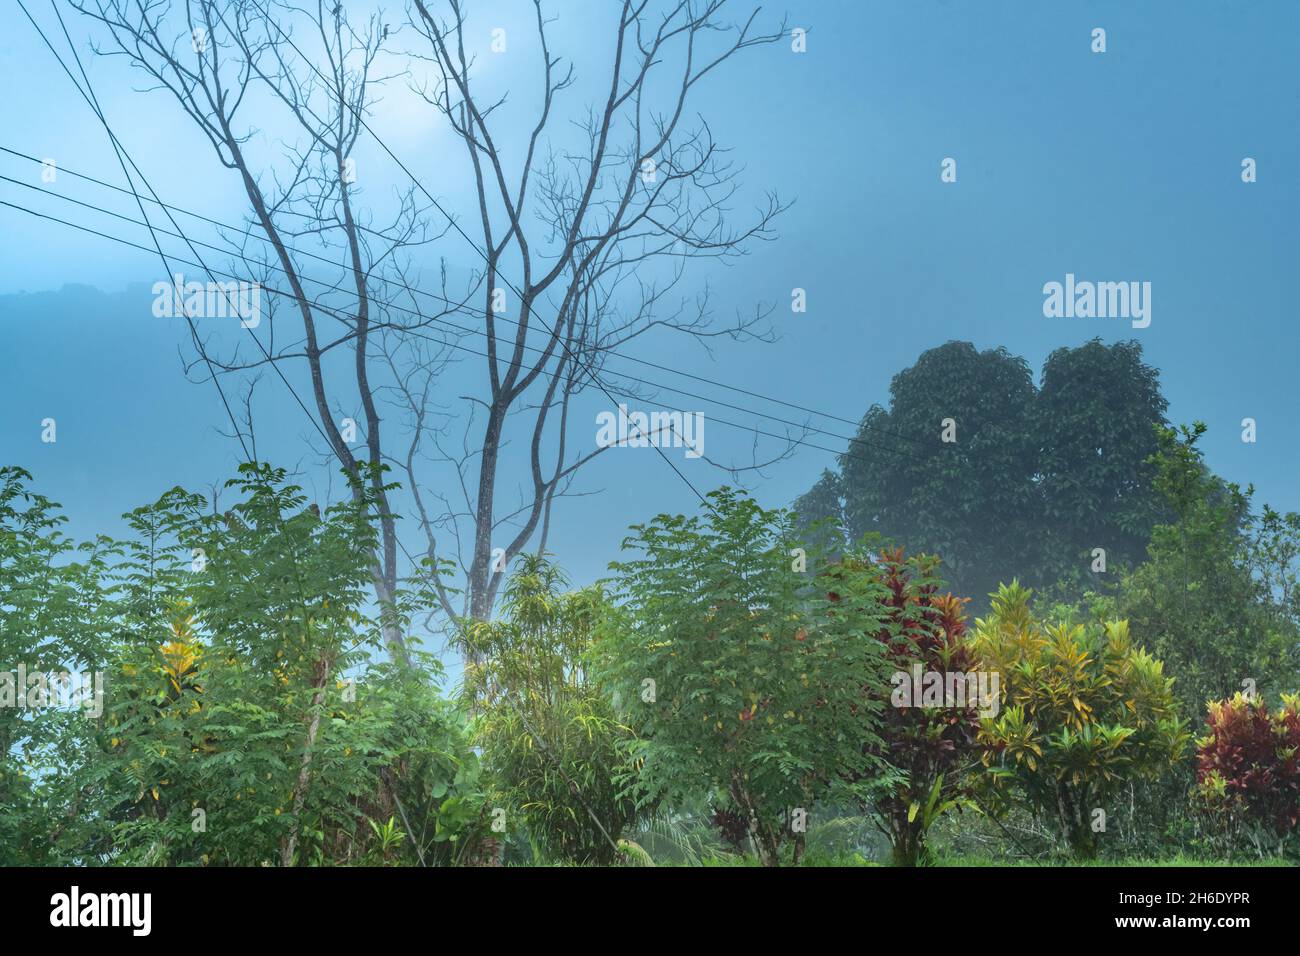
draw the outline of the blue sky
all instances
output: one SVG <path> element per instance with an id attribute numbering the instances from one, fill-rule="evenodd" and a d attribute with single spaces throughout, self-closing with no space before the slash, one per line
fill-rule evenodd
<path id="1" fill-rule="evenodd" d="M 889 378 L 929 348 L 955 338 L 1024 355 L 1036 370 L 1051 349 L 1088 340 L 1137 337 L 1160 374 L 1174 421 L 1206 420 L 1211 467 L 1282 509 L 1297 509 L 1294 275 L 1300 228 L 1300 83 L 1293 64 L 1300 6 L 1288 3 L 1200 2 L 1090 3 L 826 2 L 789 4 L 789 23 L 809 29 L 807 53 L 794 54 L 786 42 L 751 52 L 710 81 L 695 106 L 744 168 L 738 215 L 770 188 L 796 203 L 778 223 L 780 237 L 727 268 L 704 266 L 693 274 L 695 287 L 708 280 L 720 315 L 773 303 L 777 344 L 719 344 L 712 359 L 669 338 L 642 340 L 628 350 L 639 357 L 851 419 L 887 397 Z M 180 362 L 188 353 L 182 324 L 151 316 L 149 285 L 163 277 L 156 257 L 0 207 L 0 460 L 33 470 L 40 490 L 66 505 L 74 535 L 117 530 L 116 516 L 178 483 L 199 491 L 228 475 L 237 457 L 213 387 L 186 381 Z M 89 24 L 61 6 L 109 120 L 164 200 L 228 222 L 245 215 L 238 184 L 167 95 L 135 91 L 143 82 L 120 62 L 88 53 Z M 15 4 L 0 12 L 0 145 L 122 183 L 104 132 Z M 626 526 L 660 511 L 692 510 L 694 497 L 652 450 L 619 449 L 598 460 L 581 485 L 593 494 L 560 508 L 551 546 L 577 581 L 594 578 L 615 556 Z M 469 209 L 451 145 L 435 118 L 399 83 L 393 83 L 371 121 L 386 143 L 454 211 Z M 1137 331 L 1121 320 L 1044 318 L 1042 286 L 1069 273 L 1088 279 L 1152 282 L 1152 324 Z M 312 430 L 282 385 L 267 375 L 256 393 L 262 457 L 304 470 L 304 482 L 324 493 L 329 477 L 305 442 Z M 575 59 L 581 81 L 560 107 L 573 115 L 595 98 L 593 82 L 608 57 L 607 4 L 551 2 L 557 16 L 557 53 Z M 511 108 L 526 110 L 533 71 L 524 28 L 530 4 L 501 0 L 487 16 L 506 25 L 521 55 L 483 59 L 484 84 L 512 90 Z M 766 504 L 789 503 L 834 459 L 830 452 L 804 448 L 750 483 Z M 147 244 L 147 233 L 0 179 L 0 197 Z M 357 153 L 366 193 L 380 210 L 405 177 L 369 141 Z M 134 215 L 129 199 L 60 174 L 53 191 Z M 710 457 L 746 459 L 751 437 L 716 424 L 707 431 Z M 454 273 L 476 265 L 474 251 L 454 234 L 436 244 L 425 267 L 445 255 Z M 0 174 L 39 187 L 39 167 L 0 153 Z M 721 483 L 720 474 L 677 453 L 675 463 L 702 489 Z M 447 374 L 447 396 L 482 372 L 468 361 Z M 28 6 L 53 38 L 61 34 L 48 4 Z M 1248 415 L 1260 423 L 1257 444 L 1241 443 L 1239 422 Z M 253 144 L 271 160 L 280 131 L 267 128 Z M 793 287 L 808 290 L 807 314 L 788 312 Z M 58 420 L 58 443 L 42 444 L 40 421 Z M 957 183 L 939 182 L 944 157 L 957 159 Z M 1257 160 L 1258 182 L 1241 182 L 1242 158 Z M 1092 28 L 1107 30 L 1107 52 L 1090 51 Z M 702 390 L 748 408 L 761 403 L 706 387 Z M 624 365 L 634 374 L 669 383 L 667 374 Z M 711 409 L 663 391 L 664 403 Z M 843 442 L 820 435 L 811 440 L 839 451 Z"/>

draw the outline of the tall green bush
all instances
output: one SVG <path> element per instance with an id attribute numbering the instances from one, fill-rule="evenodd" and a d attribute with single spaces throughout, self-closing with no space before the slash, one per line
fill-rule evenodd
<path id="1" fill-rule="evenodd" d="M 1134 644 L 1125 621 L 1037 620 L 1030 607 L 1031 592 L 1015 582 L 1001 587 L 993 597 L 991 615 L 977 621 L 971 645 L 982 669 L 999 672 L 1003 700 L 1000 714 L 982 718 L 980 735 L 985 763 L 998 787 L 1054 823 L 1061 838 L 1076 856 L 1095 856 L 1106 816 L 1115 812 L 1115 799 L 1126 782 L 1137 777 L 1154 777 L 1174 767 L 1190 740 L 1185 721 L 1179 718 L 1171 678 L 1164 675 L 1162 662 Z"/>
<path id="2" fill-rule="evenodd" d="M 617 605 L 602 620 L 598 649 L 610 688 L 617 694 L 621 714 L 638 732 L 631 749 L 640 763 L 637 781 L 644 803 L 661 799 L 678 807 L 702 796 L 712 804 L 718 822 L 734 842 L 751 843 L 764 865 L 779 865 L 783 846 L 793 842 L 792 860 L 799 860 L 808 816 L 816 802 L 851 779 L 861 791 L 883 778 L 879 737 L 881 701 L 863 694 L 863 688 L 889 686 L 883 646 L 872 637 L 882 624 L 882 586 L 876 574 L 860 564 L 828 566 L 805 552 L 789 511 L 767 511 L 741 492 L 724 489 L 711 493 L 701 515 L 660 517 L 634 528 L 624 547 L 635 556 L 615 564 L 611 590 Z"/>
<path id="3" fill-rule="evenodd" d="M 17 839 L 4 850 L 17 862 L 212 865 L 454 861 L 481 830 L 476 763 L 461 716 L 436 695 L 437 663 L 416 652 L 410 666 L 371 665 L 367 652 L 380 646 L 382 629 L 367 597 L 374 503 L 366 489 L 321 513 L 275 468 L 247 464 L 225 489 L 237 499 L 223 514 L 208 499 L 176 489 L 126 517 L 131 536 L 121 543 L 102 538 L 76 549 L 57 535 L 58 509 L 26 488 L 29 476 L 9 469 L 0 485 L 0 607 L 13 627 L 2 630 L 6 660 L 53 671 L 76 666 L 104 674 L 103 710 L 96 716 L 53 706 L 17 715 L 24 739 L 10 738 L 22 758 L 12 780 L 6 763 L 0 819 L 12 820 Z M 402 594 L 388 622 L 403 626 L 422 601 L 414 591 Z"/>
<path id="4" fill-rule="evenodd" d="M 620 834 L 637 816 L 636 799 L 623 793 L 627 759 L 621 745 L 632 737 L 630 730 L 617 719 L 588 666 L 595 622 L 604 601 L 598 587 L 565 593 L 565 580 L 557 567 L 542 556 L 521 554 L 504 590 L 502 612 L 498 620 L 468 624 L 460 638 L 468 660 L 463 687 L 476 714 L 474 737 L 481 750 L 508 828 L 515 815 L 542 857 L 582 863 L 609 864 L 616 858 Z"/>

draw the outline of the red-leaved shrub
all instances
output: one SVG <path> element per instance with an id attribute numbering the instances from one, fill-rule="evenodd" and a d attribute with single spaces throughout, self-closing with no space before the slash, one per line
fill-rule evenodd
<path id="1" fill-rule="evenodd" d="M 875 802 L 889 838 L 895 864 L 914 865 L 926 855 L 926 832 L 946 810 L 960 807 L 967 797 L 967 770 L 974 760 L 979 721 L 974 700 L 961 707 L 922 707 L 919 700 L 907 707 L 885 706 L 881 736 L 888 761 L 906 776 L 890 793 Z M 885 647 L 887 655 L 898 675 L 909 674 L 917 664 L 925 672 L 941 675 L 974 671 L 975 664 L 966 640 L 965 600 L 941 591 L 937 557 L 926 555 L 906 556 L 902 548 L 881 551 L 877 567 L 885 588 L 883 625 L 875 636 Z"/>
<path id="2" fill-rule="evenodd" d="M 1232 838 L 1247 837 L 1259 851 L 1275 839 L 1280 844 L 1300 821 L 1300 695 L 1282 695 L 1282 706 L 1270 711 L 1261 698 L 1253 700 L 1238 694 L 1230 700 L 1209 703 L 1208 735 L 1197 741 L 1197 796 L 1219 830 Z"/>

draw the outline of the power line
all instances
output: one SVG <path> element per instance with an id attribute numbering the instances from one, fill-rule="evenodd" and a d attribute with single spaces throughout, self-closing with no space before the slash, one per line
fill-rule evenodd
<path id="1" fill-rule="evenodd" d="M 921 444 L 930 444 L 924 439 L 854 420 L 668 366 L 608 348 L 603 354 L 775 404 L 853 426 L 877 431 L 881 435 Z M 264 234 L 241 228 L 176 205 L 158 202 L 161 206 L 190 217 L 268 244 L 273 242 Z M 463 307 L 463 302 L 458 303 L 436 293 L 389 278 L 381 278 L 383 282 L 413 294 L 421 295 L 455 308 Z M 130 193 L 121 187 L 68 167 L 60 166 L 59 171 L 121 193 Z M 338 263 L 326 257 L 285 244 L 286 251 L 338 267 Z M 0 144 L 0 151 L 40 165 L 43 160 Z M 411 310 L 373 296 L 373 302 L 410 314 L 420 314 Z M 614 372 L 627 379 L 685 394 L 669 386 Z M 780 421 L 786 421 L 756 410 L 747 410 L 754 414 Z M 821 433 L 847 441 L 854 441 L 837 434 L 816 429 Z M 231 254 L 243 255 L 231 249 L 208 247 Z M 502 318 L 505 324 L 519 326 L 517 320 Z M 359 226 L 362 230 L 381 237 L 382 233 Z M 304 277 L 308 281 L 329 286 L 325 281 Z M 76 201 L 56 193 L 50 193 L 61 198 Z M 477 330 L 467 330 L 477 334 L 487 334 Z M 285 271 L 282 267 L 272 266 L 279 271 Z M 143 196 L 146 201 L 159 202 Z M 31 184 L 19 183 L 32 188 Z"/>
<path id="2" fill-rule="evenodd" d="M 52 222 L 152 254 L 152 250 L 123 238 L 4 200 L 0 200 L 0 205 Z M 710 415 L 708 420 L 749 433 L 754 433 L 833 454 L 838 454 L 850 459 L 865 462 L 870 460 L 847 452 L 842 452 L 804 440 L 775 434 L 755 427 Z M 456 343 L 446 342 L 447 347 L 485 358 L 489 353 Z M 296 301 L 302 301 L 298 295 L 264 284 L 262 288 L 271 293 Z M 892 454 L 923 460 L 918 456 L 882 446 L 877 446 L 882 450 Z M 212 268 L 209 275 L 237 279 L 237 275 Z M 172 257 L 175 262 L 190 265 L 201 265 L 179 257 Z M 344 318 L 327 307 L 318 306 L 321 310 L 338 318 Z M 662 405 L 658 405 L 663 409 L 688 414 L 684 410 Z M 273 363 L 284 360 L 282 356 L 269 360 Z M 628 392 L 620 392 L 626 398 L 632 397 Z"/>
<path id="3" fill-rule="evenodd" d="M 27 10 L 22 0 L 18 0 L 20 7 L 83 98 L 101 122 L 110 139 L 124 175 L 152 237 L 157 252 L 169 274 L 171 269 L 166 256 L 162 251 L 155 232 L 148 218 L 127 166 L 128 162 L 157 202 L 161 205 L 161 201 L 143 173 L 117 137 L 99 105 L 91 83 L 68 32 L 55 0 L 50 1 L 86 86 L 84 91 L 51 43 L 45 33 Z M 192 337 L 209 370 L 210 376 L 220 396 L 235 433 L 247 460 L 252 461 L 252 456 L 244 440 L 240 429 L 213 368 L 212 363 L 202 346 L 198 345 L 198 337 L 191 318 L 182 303 L 182 312 L 191 330 Z M 271 362 L 276 372 L 314 426 L 328 440 L 320 426 L 276 364 Z M 173 216 L 164 208 L 166 214 L 210 278 L 215 282 L 215 277 L 193 245 L 180 229 Z M 252 337 L 269 362 L 270 357 L 252 329 L 241 324 Z M 419 566 L 406 550 L 394 531 L 393 538 L 414 565 Z M 341 653 L 347 654 L 365 638 L 362 638 Z M 300 599 L 304 601 L 299 580 Z M 235 305 L 231 297 L 231 306 Z"/>
<path id="4" fill-rule="evenodd" d="M 167 209 L 209 224 L 221 229 L 229 230 L 270 245 L 272 241 L 263 233 L 238 227 L 179 206 L 146 197 L 140 197 Z M 456 302 L 445 297 L 391 278 L 381 277 L 383 283 L 395 286 L 413 294 L 423 295 L 452 307 L 458 308 L 463 306 L 463 302 Z M 94 176 L 60 165 L 57 171 L 117 192 L 130 195 L 130 191 L 110 182 L 99 179 Z M 285 243 L 285 250 L 295 255 L 313 259 L 338 268 L 339 263 L 332 259 Z M 43 166 L 43 160 L 26 153 L 0 145 L 0 151 Z M 382 238 L 389 238 L 383 233 L 358 224 L 357 229 Z M 231 249 L 199 243 L 218 251 L 242 255 Z M 12 179 L 8 180 L 32 188 L 38 188 Z M 50 193 L 61 198 L 76 201 L 57 193 Z M 322 280 L 308 280 L 318 282 Z"/>
<path id="5" fill-rule="evenodd" d="M 346 103 L 358 122 L 375 140 L 447 220 L 449 224 L 472 246 L 487 263 L 489 258 L 473 241 L 374 131 L 365 120 L 358 108 L 345 97 L 340 96 L 340 103 Z M 313 72 L 331 89 L 330 81 L 305 55 L 292 39 L 257 0 L 249 0 L 266 18 L 266 22 L 270 24 Z M 712 507 L 707 499 L 670 459 L 657 444 L 651 443 L 660 456 L 706 507 Z M 562 337 L 557 335 L 555 339 L 575 366 L 581 368 L 582 364 L 564 342 Z M 590 380 L 604 393 L 611 403 L 618 404 L 598 378 L 593 375 Z M 519 297 L 521 302 L 526 302 L 521 292 L 506 278 L 506 285 Z M 226 28 L 230 29 L 222 11 L 218 11 L 218 17 Z M 532 313 L 532 306 L 527 304 L 528 312 Z M 649 442 L 649 437 L 641 434 Z"/>
<path id="6" fill-rule="evenodd" d="M 719 399 L 612 370 L 604 372 L 638 384 L 661 389 L 747 414 L 753 415 L 841 440 L 851 445 L 857 444 L 869 446 L 888 453 L 920 460 L 919 456 L 858 437 L 850 437 L 753 409 L 732 404 Z M 0 174 L 0 179 L 39 193 L 49 195 L 66 202 L 136 225 L 148 224 L 96 205 L 35 186 Z M 264 285 L 267 290 L 304 303 L 344 321 L 345 316 L 315 300 L 311 300 Z M 239 251 L 188 238 L 180 233 L 170 232 L 159 227 L 156 231 L 226 254 L 244 258 Z M 429 316 L 426 321 L 442 324 L 465 334 L 486 337 L 487 333 L 483 330 L 457 324 L 441 317 Z M 427 318 L 417 311 L 372 297 L 372 301 L 398 312 L 422 318 Z M 302 280 L 335 289 L 335 284 L 303 275 Z M 522 350 L 541 354 L 545 351 L 541 348 L 524 344 Z M 287 274 L 284 268 L 266 262 L 265 267 Z M 473 354 L 487 357 L 486 353 L 465 349 Z M 402 329 L 409 334 L 415 334 L 412 327 Z M 238 278 L 230 273 L 218 273 L 231 278 Z M 790 440 L 787 435 L 781 440 Z M 822 448 L 836 454 L 843 454 Z"/>
<path id="7" fill-rule="evenodd" d="M 365 120 L 360 111 L 354 104 L 348 102 L 349 109 L 356 117 L 359 124 L 369 132 L 383 149 L 412 181 L 429 200 L 432 205 L 447 219 L 449 225 L 458 232 L 483 259 L 485 262 L 489 262 L 486 252 L 478 247 L 476 243 L 468 236 L 455 220 L 441 205 L 424 186 L 401 161 L 376 133 Z M 268 363 L 272 364 L 277 374 L 285 384 L 289 388 L 295 399 L 306 414 L 311 418 L 313 426 L 326 438 L 327 443 L 332 445 L 321 429 L 320 425 L 306 408 L 292 386 L 284 376 L 283 372 L 279 368 L 276 360 L 274 360 L 262 345 L 260 340 L 250 328 L 249 331 L 262 354 Z M 260 4 L 253 0 L 254 5 L 266 16 L 268 23 L 272 25 L 288 45 L 293 48 L 311 70 L 327 84 L 330 83 L 328 79 L 302 52 L 289 36 Z M 590 377 L 590 381 L 612 402 L 616 401 L 610 391 L 600 379 L 595 375 L 590 367 L 584 367 L 561 336 L 555 335 L 554 340 L 574 363 L 576 367 L 583 369 Z M 648 437 L 642 433 L 642 438 L 649 444 L 654 447 L 656 451 L 689 488 L 700 500 L 707 507 L 711 507 L 709 503 L 705 498 L 686 477 L 681 471 L 667 456 L 657 443 L 651 442 Z M 174 217 L 168 212 L 168 217 L 176 228 L 181 238 L 183 238 L 194 254 L 199 261 L 200 265 L 208 272 L 210 276 L 213 275 L 212 270 L 208 269 L 201 256 L 195 248 L 193 244 L 180 228 Z M 120 146 L 115 135 L 113 133 L 102 113 L 97 107 L 97 103 L 91 103 L 92 107 L 96 112 L 114 142 L 115 150 L 119 150 L 119 163 L 121 163 Z M 132 192 L 136 199 L 137 205 L 141 206 L 141 213 L 144 217 L 146 226 L 150 229 L 151 235 L 153 235 L 153 230 L 152 226 L 148 221 L 148 217 L 144 215 L 143 208 L 138 194 L 131 183 L 131 178 L 123 163 L 123 169 L 127 176 L 128 184 L 132 186 Z M 90 103 L 90 99 L 81 90 L 79 85 L 63 63 L 61 59 L 51 46 L 51 52 L 55 53 L 56 59 L 59 59 L 60 64 L 68 74 L 84 97 Z M 509 278 L 503 276 L 506 285 L 519 296 L 522 302 L 524 298 L 521 292 L 510 282 Z M 154 200 L 165 209 L 168 208 L 161 201 L 152 187 L 149 187 L 150 191 L 154 196 Z M 136 172 L 140 175 L 142 180 L 148 187 L 148 183 L 136 164 L 132 161 L 132 166 L 136 168 Z M 5 204 L 33 214 L 38 215 L 31 210 L 27 210 L 12 204 L 7 203 Z M 758 393 L 749 393 L 764 400 L 779 401 L 771 399 L 765 396 L 758 395 Z M 811 447 L 820 447 L 808 442 L 799 441 L 795 443 L 805 445 Z M 533 314 L 531 303 L 526 303 L 525 307 L 530 315 Z M 225 23 L 224 14 L 219 12 L 218 16 L 229 30 L 229 25 Z M 733 425 L 733 427 L 745 427 L 743 426 L 736 426 L 732 423 L 719 419 L 714 419 L 724 424 Z M 28 13 L 28 19 L 33 21 L 33 26 L 40 32 L 40 28 Z M 747 431 L 752 431 L 757 434 L 762 432 L 758 429 L 754 429 L 746 428 Z M 293 297 L 306 304 L 306 299 L 295 296 Z M 638 432 L 642 432 L 642 429 L 634 423 L 630 423 L 636 428 Z M 677 374 L 686 374 L 673 369 L 666 369 Z M 882 445 L 882 450 L 898 453 L 895 449 L 884 449 Z M 84 68 L 82 68 L 82 74 L 86 79 L 88 85 L 89 81 L 85 74 Z M 210 360 L 204 352 L 204 359 L 210 364 Z M 834 454 L 834 449 L 823 449 L 824 450 Z M 163 256 L 164 266 L 168 264 L 165 256 Z M 516 325 L 522 330 L 522 321 Z M 66 25 L 64 28 L 65 37 L 67 35 Z M 155 235 L 154 239 L 156 247 L 158 244 Z M 73 45 L 69 36 L 69 46 Z M 240 433 L 236 423 L 236 433 Z M 159 246 L 158 251 L 161 257 L 161 249 Z M 57 7 L 55 7 L 56 16 L 58 14 Z M 75 226 L 75 224 L 65 223 L 65 224 Z M 517 345 L 523 346 L 523 343 L 517 343 Z M 60 14 L 60 22 L 62 25 L 62 19 Z M 78 65 L 80 66 L 79 56 L 78 58 Z M 43 217 L 53 219 L 56 217 Z M 744 412 L 750 410 L 740 409 Z M 408 559 L 410 557 L 409 552 L 407 552 Z M 843 421 L 849 421 L 846 419 L 840 419 Z M 44 35 L 42 31 L 42 37 L 44 40 Z M 49 47 L 48 38 L 46 42 Z M 632 379 L 631 375 L 626 377 Z M 704 381 L 709 381 L 706 379 L 700 379 Z M 187 313 L 187 320 L 190 318 Z M 844 440 L 842 436 L 835 436 L 839 437 Z M 718 385 L 718 383 L 712 383 L 711 384 Z M 93 232 L 96 230 L 87 230 Z M 727 404 L 719 402 L 718 404 Z M 782 404 L 791 404 L 782 402 Z M 814 411 L 813 414 L 819 414 Z M 55 0 L 51 0 L 52 4 Z M 324 311 L 332 311 L 327 309 Z M 708 401 L 710 399 L 702 399 Z M 728 406 L 735 408 L 736 406 Z M 75 47 L 73 51 L 75 53 Z"/>
<path id="8" fill-rule="evenodd" d="M 134 186 L 123 158 L 123 152 L 99 105 L 84 71 L 65 26 L 63 29 L 83 77 L 90 91 L 89 95 L 83 90 L 50 41 L 21 0 L 16 0 L 29 21 L 41 36 L 42 40 L 99 119 L 107 132 L 113 145 L 116 157 L 129 185 L 135 194 Z M 246 458 L 252 458 L 224 391 L 218 379 L 211 362 L 200 347 L 200 351 L 208 368 L 209 376 L 217 389 L 221 402 L 235 432 L 236 437 Z M 156 250 L 167 271 L 171 271 L 166 256 L 163 252 L 137 194 L 136 198 L 137 204 L 149 230 Z M 187 309 L 182 308 L 182 313 L 189 327 L 193 341 L 198 345 L 197 331 Z M 62 27 L 63 22 L 55 5 L 55 11 Z"/>

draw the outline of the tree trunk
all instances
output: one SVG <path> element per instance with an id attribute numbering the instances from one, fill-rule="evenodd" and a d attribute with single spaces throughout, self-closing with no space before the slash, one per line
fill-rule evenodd
<path id="1" fill-rule="evenodd" d="M 779 841 L 769 828 L 759 818 L 747 789 L 744 784 L 739 772 L 734 772 L 732 782 L 732 797 L 746 818 L 749 834 L 763 867 L 776 867 L 780 866 L 779 853 Z"/>
<path id="2" fill-rule="evenodd" d="M 1097 856 L 1097 842 L 1091 828 L 1086 809 L 1086 793 L 1072 794 L 1065 783 L 1059 783 L 1058 788 L 1058 814 L 1062 833 L 1074 857 L 1080 859 L 1091 859 Z"/>
<path id="3" fill-rule="evenodd" d="M 489 416 L 483 442 L 475 520 L 475 543 L 468 584 L 470 595 L 470 616 L 474 621 L 487 621 L 491 614 L 492 595 L 489 587 L 494 571 L 491 565 L 495 480 L 502 425 L 501 415 L 494 407 Z"/>
<path id="4" fill-rule="evenodd" d="M 322 657 L 319 661 L 312 702 L 312 708 L 298 777 L 293 794 L 293 821 L 290 832 L 282 847 L 280 865 L 288 867 L 293 865 L 301 825 L 300 816 L 305 802 L 315 741 L 319 730 L 321 711 L 330 672 L 327 658 Z"/>

